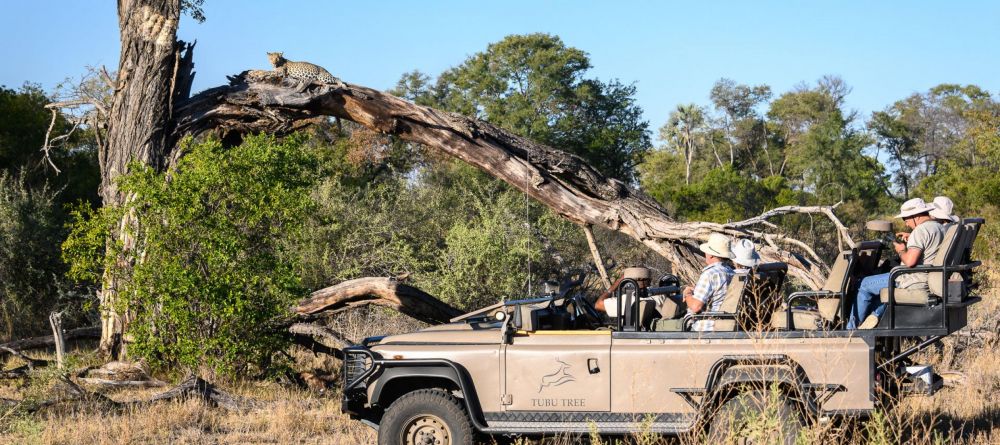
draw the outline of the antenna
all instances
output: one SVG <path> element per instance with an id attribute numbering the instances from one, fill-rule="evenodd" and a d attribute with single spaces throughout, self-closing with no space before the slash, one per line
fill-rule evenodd
<path id="1" fill-rule="evenodd" d="M 529 208 L 529 201 L 528 188 L 530 185 L 530 180 L 531 166 L 530 159 L 531 151 L 530 148 L 526 150 L 526 161 L 528 165 L 526 169 L 524 190 L 525 216 L 525 225 L 527 233 L 525 250 L 526 252 L 527 274 L 528 286 L 528 296 L 532 296 L 532 276 L 530 250 L 530 242 L 532 235 Z"/>

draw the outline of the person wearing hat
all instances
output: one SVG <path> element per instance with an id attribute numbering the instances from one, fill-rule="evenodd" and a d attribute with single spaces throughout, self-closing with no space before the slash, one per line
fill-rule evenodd
<path id="1" fill-rule="evenodd" d="M 760 264 L 760 257 L 753 242 L 747 239 L 738 239 L 731 242 L 731 251 L 733 255 L 732 260 L 734 264 L 742 267 L 734 269 L 736 273 L 744 273 Z"/>
<path id="2" fill-rule="evenodd" d="M 706 310 L 717 311 L 722 303 L 729 284 L 735 272 L 730 261 L 734 256 L 730 248 L 729 238 L 723 234 L 712 233 L 706 243 L 701 244 L 699 248 L 704 253 L 705 265 L 695 287 L 688 286 L 683 289 L 683 300 L 687 307 L 689 313 L 699 313 Z M 710 331 L 714 329 L 714 320 L 699 320 L 692 325 L 692 330 L 699 331 Z"/>
<path id="3" fill-rule="evenodd" d="M 896 237 L 903 239 L 905 243 L 894 242 L 894 247 L 900 258 L 901 266 L 913 267 L 919 264 L 930 265 L 935 259 L 945 234 L 944 227 L 930 214 L 939 207 L 925 202 L 920 198 L 914 198 L 902 203 L 900 213 L 896 217 L 902 219 L 908 228 L 912 229 L 911 233 L 899 232 Z M 861 281 L 856 300 L 847 325 L 847 329 L 857 329 L 860 322 L 865 321 L 864 326 L 870 326 L 880 318 L 885 309 L 885 304 L 879 301 L 880 290 L 889 286 L 889 273 L 867 276 Z M 896 281 L 896 288 L 927 288 L 927 273 L 912 273 L 899 276 Z M 873 320 L 867 320 L 871 316 L 875 316 Z"/>
<path id="4" fill-rule="evenodd" d="M 621 316 L 621 309 L 619 308 L 617 298 L 612 296 L 624 279 L 632 279 L 636 281 L 640 288 L 648 288 L 651 278 L 651 274 L 650 270 L 644 267 L 630 267 L 625 269 L 622 276 L 612 284 L 608 290 L 598 297 L 594 304 L 595 309 L 606 313 L 610 316 L 615 317 Z"/>
<path id="5" fill-rule="evenodd" d="M 953 214 L 954 205 L 951 199 L 945 196 L 937 196 L 934 199 L 932 204 L 937 207 L 928 214 L 944 226 L 952 223 L 956 223 L 960 221 L 960 218 Z"/>

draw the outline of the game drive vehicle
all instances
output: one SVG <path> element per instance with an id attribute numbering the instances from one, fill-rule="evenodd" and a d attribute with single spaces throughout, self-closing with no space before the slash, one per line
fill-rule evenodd
<path id="1" fill-rule="evenodd" d="M 967 219 L 949 227 L 936 265 L 892 270 L 894 276 L 914 270 L 930 272 L 930 291 L 921 293 L 889 288 L 882 299 L 890 304 L 880 323 L 867 329 L 847 330 L 843 327 L 859 279 L 878 270 L 882 241 L 864 242 L 839 254 L 822 290 L 781 294 L 786 270 L 783 264 L 763 265 L 735 276 L 720 311 L 687 317 L 674 307 L 653 309 L 648 295 L 678 292 L 677 279 L 667 276 L 655 288 L 641 288 L 636 281 L 625 279 L 618 296 L 627 312 L 608 323 L 597 313 L 585 298 L 566 289 L 538 298 L 501 303 L 413 333 L 365 339 L 362 345 L 344 349 L 342 409 L 353 417 L 379 429 L 379 444 L 468 444 L 476 437 L 493 434 L 628 433 L 643 427 L 655 433 L 725 435 L 743 415 L 776 402 L 782 441 L 792 440 L 801 424 L 869 414 L 884 401 L 906 392 L 934 393 L 941 381 L 930 368 L 913 365 L 909 357 L 966 325 L 967 310 L 980 298 L 971 295 L 971 270 L 980 264 L 970 259 L 971 248 L 983 219 Z M 716 323 L 713 332 L 691 331 L 693 322 L 710 319 Z M 767 393 L 779 394 L 767 403 Z"/>

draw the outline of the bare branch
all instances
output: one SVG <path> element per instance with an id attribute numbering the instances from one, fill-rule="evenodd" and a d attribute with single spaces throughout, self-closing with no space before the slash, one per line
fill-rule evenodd
<path id="1" fill-rule="evenodd" d="M 734 228 L 743 228 L 757 224 L 766 225 L 770 227 L 776 227 L 765 220 L 782 215 L 794 213 L 805 214 L 822 214 L 827 216 L 834 225 L 838 231 L 838 235 L 843 238 L 852 249 L 856 244 L 853 240 L 848 230 L 833 212 L 843 202 L 839 202 L 830 206 L 785 206 L 776 208 L 768 211 L 756 217 L 741 221 L 727 224 L 724 226 Z"/>

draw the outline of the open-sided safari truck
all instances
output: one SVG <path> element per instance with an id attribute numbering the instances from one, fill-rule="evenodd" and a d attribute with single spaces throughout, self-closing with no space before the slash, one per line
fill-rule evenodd
<path id="1" fill-rule="evenodd" d="M 778 437 L 791 441 L 803 423 L 866 415 L 883 401 L 909 391 L 933 393 L 941 380 L 925 367 L 913 366 L 910 356 L 966 325 L 968 307 L 980 299 L 971 294 L 971 272 L 979 263 L 970 259 L 971 248 L 983 219 L 967 219 L 948 228 L 937 262 L 932 266 L 892 269 L 893 276 L 918 271 L 930 272 L 930 291 L 918 292 L 889 288 L 881 296 L 889 305 L 879 324 L 854 331 L 843 329 L 855 290 L 862 277 L 878 271 L 883 242 L 864 242 L 838 255 L 825 286 L 820 290 L 781 295 L 786 268 L 779 264 L 764 265 L 735 276 L 720 311 L 691 317 L 673 309 L 652 310 L 646 294 L 678 292 L 677 280 L 665 277 L 656 288 L 640 288 L 635 281 L 625 279 L 618 296 L 625 312 L 608 324 L 583 297 L 566 291 L 541 298 L 506 302 L 455 318 L 452 322 L 407 334 L 365 339 L 362 345 L 345 349 L 343 411 L 379 429 L 379 444 L 469 444 L 475 436 L 494 434 L 554 434 L 562 432 L 622 434 L 644 428 L 663 434 L 695 433 L 721 437 L 733 431 L 741 416 L 775 402 L 782 426 Z M 713 332 L 691 331 L 693 322 L 714 319 Z"/>

